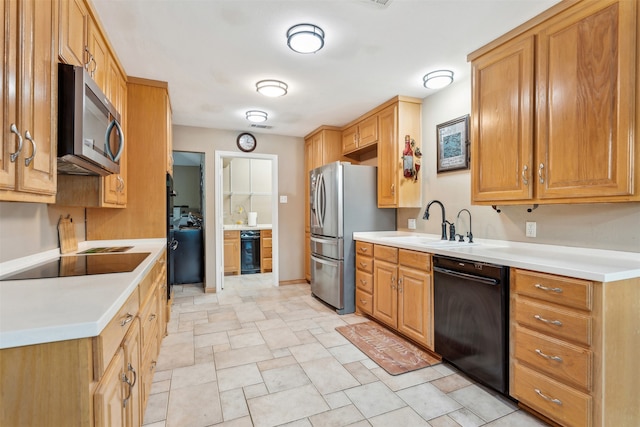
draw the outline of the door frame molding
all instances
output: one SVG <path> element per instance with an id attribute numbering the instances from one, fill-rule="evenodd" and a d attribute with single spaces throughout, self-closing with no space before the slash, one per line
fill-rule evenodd
<path id="1" fill-rule="evenodd" d="M 216 171 L 215 184 L 215 224 L 216 246 L 215 264 L 216 268 L 216 292 L 220 292 L 223 288 L 224 278 L 223 242 L 224 238 L 223 219 L 224 221 L 223 206 L 223 162 L 225 158 L 239 158 L 269 160 L 271 161 L 272 184 L 272 198 L 271 202 L 272 214 L 272 277 L 274 286 L 279 286 L 279 250 L 278 227 L 278 156 L 273 154 L 265 154 L 221 151 L 215 150 L 215 167 Z"/>

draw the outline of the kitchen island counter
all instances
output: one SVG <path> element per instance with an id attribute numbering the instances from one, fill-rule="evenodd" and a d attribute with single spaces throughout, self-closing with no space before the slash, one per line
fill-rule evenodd
<path id="1" fill-rule="evenodd" d="M 95 247 L 124 246 L 132 246 L 128 253 L 139 252 L 150 253 L 132 272 L 55 278 L 0 281 L 0 349 L 51 342 L 98 336 L 123 305 L 162 254 L 166 246 L 166 239 L 142 239 L 136 240 L 87 241 L 79 243 L 78 252 Z M 0 264 L 0 277 L 42 262 L 55 259 L 60 255 L 59 250 L 55 249 L 35 255 L 6 262 Z M 87 256 L 104 256 L 99 254 Z"/>
<path id="2" fill-rule="evenodd" d="M 604 282 L 611 282 L 628 279 L 640 278 L 640 253 L 539 244 L 483 239 L 474 239 L 474 244 L 459 242 L 440 245 L 440 236 L 430 234 L 398 231 L 391 232 L 358 232 L 353 235 L 355 240 L 448 256 L 474 261 L 484 262 L 589 280 Z"/>

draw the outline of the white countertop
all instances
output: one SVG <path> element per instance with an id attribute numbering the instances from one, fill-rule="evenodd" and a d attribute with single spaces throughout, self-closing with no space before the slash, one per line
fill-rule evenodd
<path id="1" fill-rule="evenodd" d="M 223 226 L 223 230 L 253 230 L 272 229 L 272 224 L 258 224 L 255 226 L 250 226 L 246 224 L 224 224 Z"/>
<path id="2" fill-rule="evenodd" d="M 441 236 L 429 234 L 396 231 L 394 232 L 357 232 L 353 234 L 354 239 L 376 244 L 380 244 L 470 260 L 490 263 L 601 282 L 611 282 L 640 277 L 640 253 L 593 249 L 482 239 L 474 239 L 475 244 L 461 243 L 450 245 L 437 246 Z M 424 239 L 426 243 L 421 244 L 419 240 L 406 237 L 413 236 Z M 434 246 L 429 246 L 432 240 Z"/>
<path id="3" fill-rule="evenodd" d="M 166 246 L 166 239 L 145 239 L 140 240 L 91 241 L 79 243 L 78 251 L 95 247 L 118 246 L 134 246 L 126 253 L 143 252 L 150 253 L 134 271 L 127 273 L 105 274 L 59 278 L 4 281 L 0 281 L 0 349 L 27 345 L 98 336 L 136 288 L 139 283 L 151 269 Z M 0 264 L 0 275 L 4 275 L 59 256 L 59 250 L 58 249 Z M 99 254 L 90 256 L 103 256 Z"/>

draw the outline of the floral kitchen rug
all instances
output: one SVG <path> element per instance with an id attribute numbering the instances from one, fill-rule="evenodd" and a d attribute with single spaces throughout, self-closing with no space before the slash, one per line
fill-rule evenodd
<path id="1" fill-rule="evenodd" d="M 350 325 L 337 327 L 335 329 L 370 358 L 391 375 L 397 375 L 441 363 L 438 359 L 430 355 L 413 344 L 373 321 L 369 321 Z"/>

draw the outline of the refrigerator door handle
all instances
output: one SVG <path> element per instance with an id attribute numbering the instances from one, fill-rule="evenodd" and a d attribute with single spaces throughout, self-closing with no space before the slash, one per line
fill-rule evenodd
<path id="1" fill-rule="evenodd" d="M 312 236 L 310 238 L 312 242 L 316 242 L 326 244 L 330 244 L 336 246 L 338 245 L 338 241 L 335 239 L 325 239 Z"/>
<path id="2" fill-rule="evenodd" d="M 320 206 L 319 219 L 319 226 L 324 229 L 324 223 L 326 212 L 326 190 L 325 183 L 324 174 L 319 174 L 319 186 L 321 191 L 319 191 Z"/>
<path id="3" fill-rule="evenodd" d="M 311 258 L 312 260 L 319 263 L 332 266 L 336 266 L 339 265 L 340 260 L 333 260 L 321 258 L 313 254 L 312 253 Z"/>

